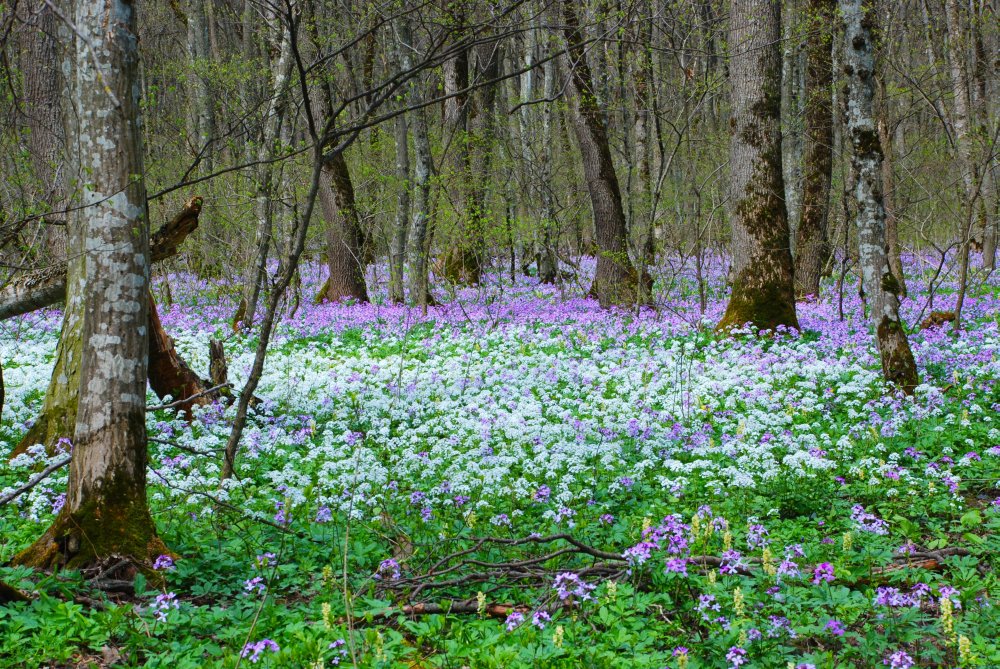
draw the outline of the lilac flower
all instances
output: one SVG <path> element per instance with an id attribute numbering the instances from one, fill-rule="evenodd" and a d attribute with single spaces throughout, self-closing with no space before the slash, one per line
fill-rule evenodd
<path id="1" fill-rule="evenodd" d="M 431 507 L 423 507 L 421 510 L 421 516 L 424 522 L 428 522 L 432 520 L 433 516 L 433 511 Z"/>
<path id="2" fill-rule="evenodd" d="M 827 622 L 824 629 L 828 630 L 832 634 L 836 636 L 842 636 L 846 633 L 846 629 L 840 621 L 835 619 L 831 619 L 831 620 Z"/>
<path id="3" fill-rule="evenodd" d="M 608 513 L 604 513 L 599 518 L 599 523 L 610 525 L 614 523 L 615 519 L 613 515 Z"/>
<path id="4" fill-rule="evenodd" d="M 456 506 L 459 507 L 463 506 L 470 501 L 470 497 L 465 495 L 456 495 L 453 499 Z"/>
<path id="5" fill-rule="evenodd" d="M 629 477 L 625 476 L 620 478 L 618 482 L 622 486 L 627 489 L 631 489 L 634 484 L 634 480 Z"/>
<path id="6" fill-rule="evenodd" d="M 343 639 L 337 639 L 328 645 L 328 650 L 336 650 L 335 656 L 331 659 L 331 663 L 336 666 L 340 664 L 348 655 L 348 651 L 346 647 L 346 641 Z"/>
<path id="7" fill-rule="evenodd" d="M 550 487 L 546 485 L 542 485 L 538 487 L 533 496 L 534 500 L 538 502 L 544 502 L 548 500 L 551 493 Z"/>
<path id="8" fill-rule="evenodd" d="M 315 522 L 320 523 L 324 523 L 332 521 L 333 516 L 332 512 L 330 508 L 324 505 L 320 507 L 317 511 L 315 518 Z"/>
<path id="9" fill-rule="evenodd" d="M 569 572 L 565 572 L 556 575 L 553 587 L 561 600 L 565 601 L 574 596 L 585 601 L 591 599 L 590 592 L 594 590 L 596 586 L 586 583 L 576 574 Z"/>
<path id="10" fill-rule="evenodd" d="M 170 570 L 174 569 L 174 560 L 168 555 L 161 555 L 154 561 L 153 568 L 155 570 Z"/>
<path id="11" fill-rule="evenodd" d="M 769 544 L 767 537 L 769 533 L 767 529 L 762 524 L 753 524 L 748 527 L 747 540 L 748 548 L 753 549 L 765 547 Z"/>
<path id="12" fill-rule="evenodd" d="M 179 609 L 179 604 L 176 600 L 176 595 L 172 592 L 157 595 L 154 602 L 149 608 L 154 612 L 154 617 L 160 622 L 166 622 L 168 614 L 171 608 L 175 610 Z"/>
<path id="13" fill-rule="evenodd" d="M 257 663 L 265 650 L 277 653 L 280 649 L 277 643 L 269 639 L 264 639 L 255 643 L 252 642 L 245 645 L 241 653 L 241 657 L 249 659 L 251 663 Z"/>
<path id="14" fill-rule="evenodd" d="M 687 575 L 686 564 L 687 566 L 687 558 L 675 558 L 668 558 L 666 562 L 665 569 L 665 573 L 677 573 Z"/>
<path id="15" fill-rule="evenodd" d="M 747 655 L 747 651 L 741 647 L 735 646 L 730 648 L 726 655 L 726 660 L 731 663 L 730 665 L 731 669 L 737 669 L 748 661 L 746 657 Z"/>
<path id="16" fill-rule="evenodd" d="M 262 569 L 277 565 L 276 556 L 273 552 L 266 552 L 255 557 L 255 564 L 257 568 Z"/>
<path id="17" fill-rule="evenodd" d="M 812 584 L 817 585 L 822 581 L 829 582 L 835 581 L 834 567 L 828 562 L 824 562 L 814 568 Z"/>
<path id="18" fill-rule="evenodd" d="M 244 590 L 249 593 L 257 591 L 257 594 L 261 594 L 265 592 L 266 588 L 263 577 L 258 576 L 247 580 L 244 583 Z"/>
<path id="19" fill-rule="evenodd" d="M 886 606 L 891 608 L 912 607 L 916 607 L 920 605 L 921 601 L 921 594 L 918 590 L 916 594 L 906 594 L 901 592 L 898 588 L 890 586 L 876 587 L 876 595 L 873 601 L 874 606 Z"/>
<path id="20" fill-rule="evenodd" d="M 795 669 L 816 669 L 816 665 L 811 663 L 802 663 L 795 665 Z"/>
<path id="21" fill-rule="evenodd" d="M 698 603 L 696 606 L 696 610 L 702 613 L 702 619 L 708 622 L 710 619 L 708 612 L 712 611 L 717 612 L 721 611 L 721 607 L 717 602 L 715 596 L 710 594 L 701 594 Z"/>
<path id="22" fill-rule="evenodd" d="M 388 558 L 381 562 L 373 578 L 376 580 L 381 580 L 387 573 L 389 576 L 389 580 L 398 580 L 401 576 L 401 569 L 399 564 L 394 558 Z"/>
<path id="23" fill-rule="evenodd" d="M 914 665 L 914 659 L 904 651 L 899 650 L 890 654 L 883 660 L 883 664 L 888 666 L 891 669 L 911 669 Z"/>
<path id="24" fill-rule="evenodd" d="M 672 656 L 676 657 L 685 656 L 689 654 L 689 649 L 683 646 L 679 646 L 674 648 L 672 652 Z"/>
<path id="25" fill-rule="evenodd" d="M 879 535 L 887 535 L 889 532 L 888 527 L 888 523 L 874 515 L 869 513 L 860 505 L 854 505 L 852 508 L 851 518 L 855 523 L 859 530 Z"/>
<path id="26" fill-rule="evenodd" d="M 507 617 L 505 621 L 505 626 L 508 631 L 512 631 L 524 622 L 525 618 L 524 614 L 518 611 L 512 611 Z"/>
<path id="27" fill-rule="evenodd" d="M 66 498 L 66 493 L 61 493 L 55 497 L 52 502 L 52 513 L 55 514 L 59 514 L 59 513 L 65 504 Z"/>
<path id="28" fill-rule="evenodd" d="M 410 496 L 410 503 L 413 505 L 417 505 L 421 503 L 425 500 L 426 496 L 425 492 L 417 491 L 413 491 Z"/>
<path id="29" fill-rule="evenodd" d="M 657 548 L 657 544 L 647 541 L 643 541 L 628 549 L 623 553 L 623 557 L 631 567 L 641 565 L 650 559 L 653 549 Z"/>
<path id="30" fill-rule="evenodd" d="M 534 612 L 532 616 L 532 625 L 541 630 L 545 629 L 546 623 L 551 621 L 551 617 L 549 613 L 543 610 L 539 610 Z"/>
<path id="31" fill-rule="evenodd" d="M 733 549 L 722 553 L 722 563 L 719 569 L 720 574 L 738 574 L 741 569 L 745 569 L 745 564 L 743 563 L 741 554 Z"/>

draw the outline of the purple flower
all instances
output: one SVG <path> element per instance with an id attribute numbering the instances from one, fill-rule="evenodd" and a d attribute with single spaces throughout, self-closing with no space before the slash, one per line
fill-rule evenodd
<path id="1" fill-rule="evenodd" d="M 824 581 L 829 583 L 835 580 L 834 571 L 834 567 L 828 562 L 824 562 L 814 568 L 814 575 L 812 583 L 817 586 L 820 582 Z"/>
<path id="2" fill-rule="evenodd" d="M 256 591 L 259 595 L 266 591 L 266 586 L 263 577 L 258 576 L 247 580 L 244 583 L 244 590 L 249 593 Z"/>
<path id="3" fill-rule="evenodd" d="M 825 629 L 835 636 L 843 636 L 847 630 L 840 621 L 835 619 L 831 619 L 825 626 Z"/>
<path id="4" fill-rule="evenodd" d="M 160 622 L 166 622 L 168 613 L 170 609 L 179 610 L 179 604 L 176 600 L 176 596 L 173 592 L 158 594 L 150 608 L 154 613 L 154 617 Z"/>
<path id="5" fill-rule="evenodd" d="M 747 544 L 750 549 L 767 546 L 769 542 L 767 538 L 768 532 L 766 528 L 760 524 L 753 524 L 749 526 L 747 537 Z"/>
<path id="6" fill-rule="evenodd" d="M 545 485 L 541 485 L 535 492 L 533 497 L 535 501 L 540 502 L 547 501 L 551 493 L 549 486 Z"/>
<path id="7" fill-rule="evenodd" d="M 726 660 L 731 663 L 731 669 L 737 669 L 748 661 L 746 657 L 747 655 L 747 651 L 741 647 L 735 646 L 730 648 L 726 655 Z"/>
<path id="8" fill-rule="evenodd" d="M 533 613 L 532 618 L 532 624 L 540 630 L 544 629 L 547 622 L 551 621 L 551 617 L 549 613 L 543 610 L 540 610 Z"/>
<path id="9" fill-rule="evenodd" d="M 859 530 L 879 535 L 887 535 L 889 532 L 888 523 L 874 515 L 869 513 L 860 505 L 854 505 L 852 508 L 851 518 L 856 524 Z"/>
<path id="10" fill-rule="evenodd" d="M 914 665 L 914 659 L 904 651 L 900 650 L 892 653 L 883 660 L 883 664 L 888 666 L 891 669 L 911 669 Z"/>
<path id="11" fill-rule="evenodd" d="M 742 557 L 740 553 L 734 550 L 724 551 L 722 555 L 722 563 L 719 569 L 719 574 L 732 574 L 739 573 L 740 569 L 745 568 L 745 564 L 742 561 Z"/>
<path id="12" fill-rule="evenodd" d="M 525 618 L 523 613 L 516 611 L 512 611 L 507 617 L 505 621 L 505 626 L 508 631 L 512 631 L 524 622 Z"/>
<path id="13" fill-rule="evenodd" d="M 576 574 L 569 572 L 565 572 L 556 575 L 553 587 L 561 600 L 565 601 L 574 596 L 584 600 L 592 599 L 590 593 L 597 587 L 586 583 Z"/>
<path id="14" fill-rule="evenodd" d="M 674 648 L 672 654 L 674 657 L 685 656 L 689 654 L 689 649 L 683 646 L 679 646 Z"/>
<path id="15" fill-rule="evenodd" d="M 276 565 L 276 555 L 271 552 L 266 552 L 256 556 L 255 563 L 257 568 L 262 569 Z"/>
<path id="16" fill-rule="evenodd" d="M 460 507 L 463 506 L 470 501 L 470 497 L 463 495 L 456 495 L 453 499 L 456 506 Z"/>
<path id="17" fill-rule="evenodd" d="M 326 506 L 321 506 L 317 511 L 315 519 L 315 522 L 319 523 L 323 523 L 330 522 L 333 516 L 330 508 Z"/>
<path id="18" fill-rule="evenodd" d="M 376 580 L 381 580 L 387 573 L 390 580 L 398 580 L 401 576 L 401 569 L 399 564 L 394 558 L 388 558 L 381 562 L 373 578 Z"/>
<path id="19" fill-rule="evenodd" d="M 665 573 L 679 573 L 687 576 L 686 566 L 687 564 L 687 559 L 674 557 L 675 558 L 668 558 L 666 562 L 665 569 Z"/>
<path id="20" fill-rule="evenodd" d="M 254 643 L 247 643 L 241 653 L 241 657 L 249 659 L 251 663 L 255 663 L 259 661 L 261 654 L 266 650 L 277 653 L 280 649 L 278 644 L 268 638 Z"/>
<path id="21" fill-rule="evenodd" d="M 338 639 L 328 644 L 328 649 L 337 651 L 331 661 L 334 666 L 341 664 L 339 663 L 348 656 L 348 651 L 346 647 L 346 641 L 343 639 Z"/>
<path id="22" fill-rule="evenodd" d="M 424 522 L 429 522 L 433 517 L 433 511 L 431 507 L 423 507 L 421 511 L 421 516 Z"/>
<path id="23" fill-rule="evenodd" d="M 165 555 L 158 556 L 153 565 L 153 570 L 170 570 L 174 568 L 174 561 L 169 555 Z"/>
<path id="24" fill-rule="evenodd" d="M 614 515 L 606 513 L 599 517 L 599 523 L 610 525 L 614 523 Z"/>

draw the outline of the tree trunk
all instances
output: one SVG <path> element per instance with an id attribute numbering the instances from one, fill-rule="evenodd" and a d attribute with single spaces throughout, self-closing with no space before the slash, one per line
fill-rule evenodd
<path id="1" fill-rule="evenodd" d="M 404 303 L 405 299 L 404 288 L 405 256 L 409 227 L 410 205 L 410 193 L 409 134 L 406 114 L 400 113 L 395 120 L 395 137 L 397 193 L 396 208 L 392 239 L 390 245 L 390 274 L 389 297 L 394 304 Z"/>
<path id="2" fill-rule="evenodd" d="M 597 268 L 589 294 L 598 300 L 602 307 L 635 305 L 640 298 L 637 273 L 628 254 L 627 228 L 619 183 L 612 159 L 602 110 L 597 103 L 596 94 L 584 46 L 584 40 L 573 0 L 563 0 L 562 6 L 574 103 L 573 122 L 581 154 L 593 211 L 596 230 Z"/>
<path id="3" fill-rule="evenodd" d="M 124 0 L 75 0 L 73 21 L 80 35 L 62 70 L 76 70 L 71 86 L 73 142 L 69 150 L 77 183 L 83 184 L 82 201 L 87 206 L 74 214 L 70 225 L 80 229 L 80 246 L 72 250 L 81 256 L 80 272 L 69 272 L 68 301 L 80 300 L 83 308 L 78 406 L 65 504 L 52 525 L 38 541 L 15 558 L 17 563 L 51 568 L 61 564 L 74 569 L 124 557 L 130 566 L 104 575 L 129 578 L 138 567 L 148 569 L 157 555 L 165 552 L 149 512 L 146 496 L 147 451 L 145 417 L 148 341 L 149 223 L 144 181 L 134 176 L 143 174 L 137 77 L 138 47 L 134 6 Z M 100 79 L 105 86 L 91 85 Z"/>
<path id="4" fill-rule="evenodd" d="M 291 38 L 281 22 L 274 17 L 268 27 L 268 40 L 272 45 L 276 44 L 279 56 L 272 69 L 273 84 L 262 140 L 257 149 L 256 158 L 258 162 L 256 207 L 257 223 L 255 260 L 244 290 L 242 322 L 245 328 L 253 325 L 260 296 L 267 276 L 267 261 L 272 241 L 274 222 L 273 161 L 278 151 L 277 143 L 284 120 L 287 103 L 287 89 L 292 67 Z"/>
<path id="5" fill-rule="evenodd" d="M 430 302 L 428 283 L 427 240 L 430 199 L 430 183 L 433 167 L 425 110 L 421 108 L 424 96 L 424 76 L 418 75 L 410 80 L 408 94 L 410 105 L 416 108 L 410 113 L 410 125 L 413 134 L 415 155 L 413 216 L 408 243 L 409 287 L 409 301 L 425 309 Z M 402 15 L 396 22 L 397 37 L 400 47 L 400 58 L 403 72 L 413 68 L 413 54 L 415 47 L 408 16 Z"/>
<path id="6" fill-rule="evenodd" d="M 780 326 L 798 328 L 795 306 L 792 264 L 781 161 L 780 111 L 781 104 L 780 5 L 776 0 L 732 0 L 729 41 L 732 56 L 730 62 L 731 110 L 730 167 L 730 198 L 732 228 L 733 282 L 731 296 L 718 330 L 723 330 L 749 323 L 762 330 L 772 330 Z"/>
<path id="7" fill-rule="evenodd" d="M 37 8 L 31 7 L 30 14 L 33 20 L 26 34 L 26 42 L 21 50 L 21 70 L 24 79 L 25 143 L 35 180 L 37 202 L 34 206 L 43 211 L 60 211 L 66 206 L 65 177 L 62 169 L 65 132 L 60 101 L 64 84 L 58 66 L 61 50 L 56 37 L 58 33 L 66 31 L 49 5 L 42 3 Z M 66 233 L 61 227 L 49 226 L 44 232 L 44 240 L 50 257 L 58 263 L 65 259 Z"/>
<path id="8" fill-rule="evenodd" d="M 873 115 L 874 87 L 873 29 L 874 17 L 865 13 L 861 0 L 840 0 L 839 4 L 845 27 L 844 69 L 847 76 L 847 119 L 846 130 L 852 145 L 852 170 L 856 178 L 857 225 L 860 269 L 881 358 L 884 379 L 911 394 L 919 381 L 913 356 L 899 315 L 898 288 L 890 270 L 886 256 L 885 213 L 882 202 L 882 151 Z"/>
<path id="9" fill-rule="evenodd" d="M 212 172 L 213 167 L 211 143 L 215 134 L 214 125 L 214 113 L 208 81 L 204 73 L 212 58 L 209 36 L 209 27 L 206 6 L 212 0 L 187 0 L 185 9 L 187 22 L 187 42 L 189 98 L 189 104 L 187 125 L 188 139 L 192 153 L 200 172 L 207 174 Z"/>
<path id="10" fill-rule="evenodd" d="M 366 303 L 369 299 L 365 282 L 365 265 L 363 255 L 361 226 L 356 206 L 354 190 L 347 163 L 342 152 L 338 152 L 324 165 L 320 189 L 320 202 L 327 224 L 327 251 L 329 276 L 316 298 L 316 302 L 338 302 L 347 298 Z"/>
<path id="11" fill-rule="evenodd" d="M 948 34 L 949 61 L 954 102 L 953 124 L 958 155 L 958 165 L 961 172 L 965 198 L 963 204 L 959 231 L 961 244 L 959 251 L 959 283 L 955 309 L 954 331 L 959 331 L 967 286 L 971 238 L 978 192 L 976 170 L 970 133 L 970 88 L 963 47 L 965 39 L 957 0 L 945 0 Z"/>
<path id="12" fill-rule="evenodd" d="M 879 138 L 883 149 L 883 159 L 881 171 L 883 190 L 883 203 L 886 214 L 886 239 L 889 269 L 897 285 L 899 298 L 905 298 L 907 294 L 904 269 L 902 263 L 898 231 L 898 222 L 895 198 L 895 181 L 893 165 L 894 154 L 892 138 L 892 134 L 888 129 L 886 121 L 884 117 L 877 120 Z M 882 106 L 882 116 L 886 113 L 884 104 Z"/>
<path id="13" fill-rule="evenodd" d="M 819 295 L 821 276 L 829 254 L 829 231 L 830 195 L 833 164 L 832 43 L 829 27 L 833 19 L 835 0 L 811 0 L 809 8 L 811 22 L 807 46 L 805 122 L 805 151 L 801 213 L 796 234 L 796 249 L 794 273 L 797 296 Z"/>

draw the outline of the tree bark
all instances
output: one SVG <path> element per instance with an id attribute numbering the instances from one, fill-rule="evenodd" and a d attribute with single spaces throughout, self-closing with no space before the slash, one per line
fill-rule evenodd
<path id="1" fill-rule="evenodd" d="M 573 123 L 580 148 L 592 206 L 596 230 L 597 268 L 589 294 L 598 300 L 602 307 L 635 305 L 640 298 L 637 272 L 628 254 L 627 228 L 619 183 L 612 159 L 603 113 L 598 104 L 592 76 L 586 57 L 583 37 L 573 0 L 563 0 L 562 5 L 574 103 Z"/>
<path id="2" fill-rule="evenodd" d="M 396 209 L 389 257 L 390 273 L 389 298 L 395 304 L 402 304 L 405 300 L 404 284 L 405 264 L 405 257 L 409 228 L 410 206 L 410 184 L 409 133 L 406 113 L 400 113 L 395 120 L 395 163 L 397 187 Z"/>
<path id="3" fill-rule="evenodd" d="M 847 117 L 846 128 L 853 150 L 851 166 L 856 178 L 855 195 L 858 211 L 856 221 L 857 225 L 860 269 L 880 354 L 884 379 L 911 394 L 919 381 L 913 356 L 899 314 L 898 287 L 890 271 L 886 255 L 885 212 L 882 202 L 882 150 L 873 116 L 874 86 L 873 29 L 874 17 L 862 8 L 862 0 L 840 0 L 839 4 L 845 27 L 844 67 L 847 78 Z"/>
<path id="4" fill-rule="evenodd" d="M 777 0 L 732 0 L 729 41 L 732 56 L 730 62 L 731 110 L 730 167 L 730 198 L 732 229 L 733 281 L 731 297 L 718 329 L 723 330 L 749 323 L 762 330 L 772 330 L 780 326 L 798 328 L 794 299 L 793 270 L 783 184 L 780 121 L 781 94 L 780 5 Z"/>
<path id="5" fill-rule="evenodd" d="M 327 251 L 329 276 L 316 298 L 317 302 L 338 302 L 347 298 L 366 303 L 369 299 L 365 282 L 365 265 L 363 255 L 361 226 L 356 206 L 354 190 L 348 166 L 343 154 L 338 152 L 324 165 L 320 188 L 320 202 L 327 224 Z"/>
<path id="6" fill-rule="evenodd" d="M 833 20 L 835 0 L 811 0 L 809 5 L 810 27 L 806 52 L 805 151 L 801 213 L 796 234 L 796 249 L 794 275 L 797 296 L 819 295 L 822 272 L 829 255 L 829 231 L 830 195 L 833 164 L 832 39 L 828 28 Z"/>
<path id="7" fill-rule="evenodd" d="M 60 99 L 64 83 L 59 71 L 60 48 L 57 36 L 60 30 L 65 31 L 50 5 L 42 3 L 36 8 L 31 8 L 29 29 L 26 33 L 26 42 L 21 50 L 21 70 L 24 80 L 25 143 L 35 179 L 37 207 L 44 211 L 61 211 L 66 204 L 65 177 L 62 167 L 65 133 Z M 58 226 L 49 226 L 44 232 L 45 243 L 50 257 L 58 263 L 65 259 L 66 233 Z"/>
<path id="8" fill-rule="evenodd" d="M 413 210 L 407 251 L 409 270 L 408 285 L 410 303 L 425 309 L 431 303 L 428 285 L 427 240 L 430 199 L 430 181 L 433 170 L 432 158 L 425 111 L 421 106 L 424 98 L 424 75 L 418 75 L 410 80 L 407 94 L 410 105 L 415 108 L 410 112 L 409 124 L 413 135 L 415 158 L 413 192 Z M 402 71 L 412 70 L 416 50 L 408 15 L 401 15 L 395 23 Z"/>
<path id="9" fill-rule="evenodd" d="M 148 346 L 149 221 L 143 180 L 134 176 L 143 174 L 137 77 L 138 39 L 134 6 L 125 0 L 75 0 L 73 22 L 80 35 L 63 71 L 75 70 L 71 88 L 73 138 L 69 153 L 86 207 L 74 214 L 72 224 L 80 229 L 81 246 L 72 250 L 82 256 L 82 272 L 70 272 L 68 292 L 82 302 L 80 385 L 66 502 L 52 525 L 37 542 L 14 558 L 17 563 L 51 568 L 60 564 L 75 569 L 113 558 L 130 562 L 126 572 L 106 575 L 130 577 L 138 567 L 148 569 L 156 556 L 166 551 L 155 530 L 146 499 L 146 463 L 145 398 Z"/>
<path id="10" fill-rule="evenodd" d="M 971 238 L 978 192 L 976 169 L 970 133 L 970 114 L 969 109 L 971 94 L 963 47 L 965 39 L 957 0 L 945 0 L 948 34 L 949 61 L 954 104 L 953 124 L 965 198 L 963 203 L 959 234 L 961 243 L 959 251 L 959 282 L 955 310 L 954 331 L 959 331 L 967 286 Z"/>

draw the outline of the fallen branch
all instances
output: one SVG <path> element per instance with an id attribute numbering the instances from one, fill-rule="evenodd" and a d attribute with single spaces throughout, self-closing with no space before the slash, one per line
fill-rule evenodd
<path id="1" fill-rule="evenodd" d="M 192 402 L 203 397 L 217 392 L 222 389 L 231 387 L 231 384 L 227 383 L 221 385 L 215 386 L 207 389 L 194 395 L 165 404 L 153 406 L 147 406 L 146 411 L 153 411 L 162 410 L 179 407 Z"/>
<path id="2" fill-rule="evenodd" d="M 6 505 L 21 495 L 29 491 L 50 475 L 70 462 L 71 456 L 66 457 L 51 464 L 47 467 L 34 478 L 8 494 L 0 498 L 0 506 Z"/>
<path id="3" fill-rule="evenodd" d="M 420 603 L 390 608 L 372 614 L 374 620 L 383 620 L 390 619 L 398 615 L 413 617 L 424 615 L 453 614 L 480 614 L 479 602 L 474 598 L 466 600 L 454 600 L 436 603 Z M 521 605 L 491 603 L 485 604 L 481 611 L 483 615 L 501 619 L 506 619 L 509 614 L 514 611 L 526 612 L 531 611 L 528 607 Z"/>
<path id="4" fill-rule="evenodd" d="M 64 263 L 25 273 L 11 280 L 0 292 L 0 320 L 4 320 L 60 303 L 66 298 L 67 265 Z M 158 262 L 176 255 L 179 246 L 198 225 L 198 219 L 202 206 L 202 197 L 195 196 L 188 200 L 174 218 L 159 228 L 150 240 L 151 262 Z"/>

